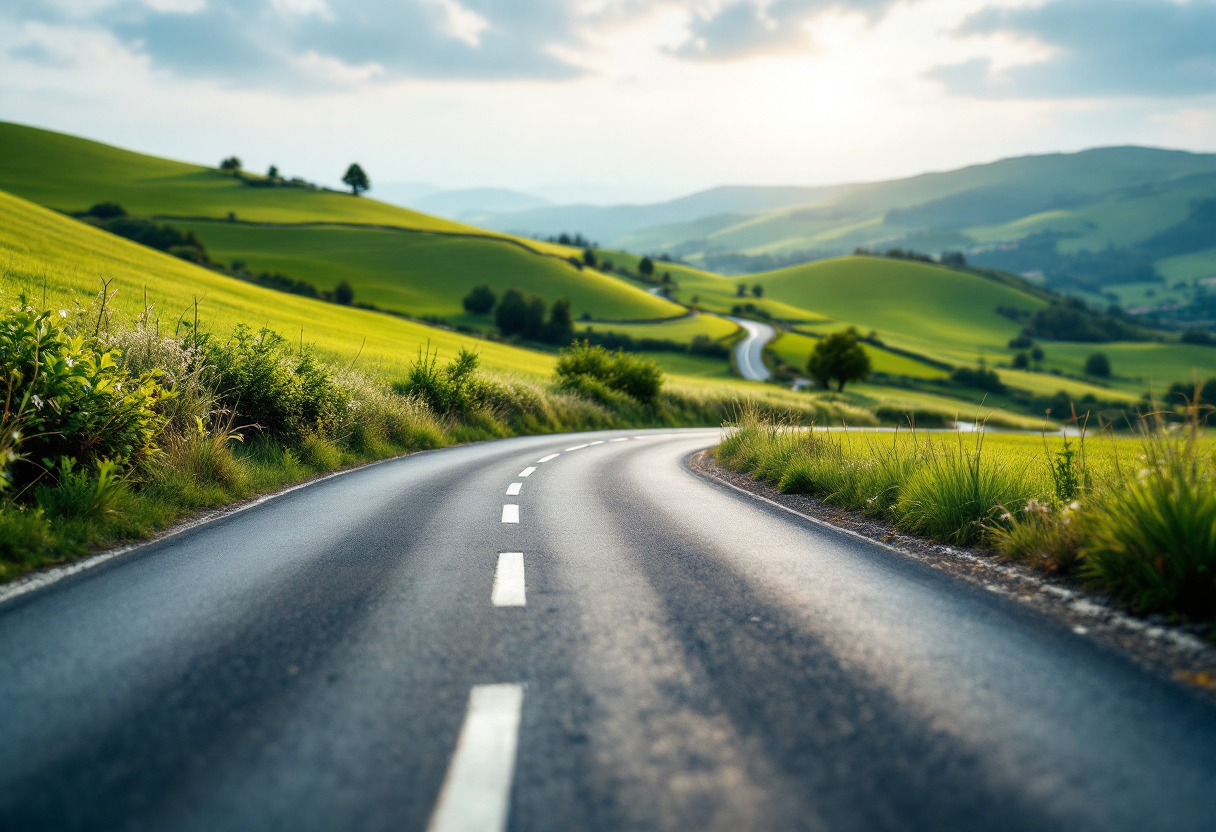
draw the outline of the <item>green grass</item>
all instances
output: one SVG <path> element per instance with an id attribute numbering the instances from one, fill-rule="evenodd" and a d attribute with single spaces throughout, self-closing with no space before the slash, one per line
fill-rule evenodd
<path id="1" fill-rule="evenodd" d="M 492 325 L 492 317 L 471 318 L 465 314 L 460 301 L 474 286 L 485 283 L 499 294 L 513 286 L 544 296 L 549 302 L 564 297 L 571 300 L 575 316 L 587 312 L 597 319 L 648 319 L 682 316 L 684 308 L 650 294 L 626 282 L 589 269 L 579 270 L 563 259 L 541 256 L 511 242 L 494 238 L 333 226 L 278 227 L 254 224 L 218 222 L 177 223 L 198 233 L 212 256 L 227 264 L 242 259 L 253 272 L 280 272 L 328 289 L 344 278 L 355 287 L 356 299 L 417 316 L 432 315 L 481 327 Z"/>
<path id="2" fill-rule="evenodd" d="M 620 333 L 635 338 L 646 338 L 670 340 L 685 343 L 690 342 L 696 335 L 705 335 L 714 341 L 727 338 L 739 331 L 739 327 L 732 322 L 712 314 L 700 314 L 680 318 L 676 320 L 654 323 L 592 323 L 576 322 L 576 328 L 581 331 L 588 326 L 596 331 Z"/>
<path id="3" fill-rule="evenodd" d="M 900 433 L 884 435 L 862 432 L 830 433 L 792 429 L 746 408 L 714 451 L 722 463 L 770 483 L 785 493 L 812 493 L 829 503 L 881 518 L 901 529 L 954 544 L 991 546 L 1007 557 L 1084 582 L 1123 601 L 1137 612 L 1163 612 L 1205 621 L 1216 620 L 1216 489 L 1216 440 L 1201 435 L 1195 422 L 1165 433 L 1150 427 L 1139 437 L 1094 436 L 1082 441 L 1029 435 Z"/>
<path id="4" fill-rule="evenodd" d="M 1147 391 L 1150 384 L 1159 391 L 1174 381 L 1189 381 L 1195 373 L 1202 380 L 1216 375 L 1216 348 L 1176 343 L 1138 342 L 1119 342 L 1104 344 L 1053 343 L 1045 346 L 1053 363 L 1071 372 L 1082 373 L 1086 358 L 1093 353 L 1102 351 L 1110 360 L 1114 376 L 1111 380 L 1112 386 L 1137 395 Z"/>
<path id="5" fill-rule="evenodd" d="M 429 342 L 446 359 L 465 345 L 477 350 L 488 368 L 537 376 L 552 372 L 553 356 L 397 319 L 392 316 L 324 303 L 247 284 L 122 239 L 0 191 L 0 286 L 9 300 L 24 287 L 39 304 L 45 284 L 48 307 L 90 307 L 99 289 L 99 275 L 113 280 L 111 289 L 118 291 L 110 305 L 119 319 L 132 319 L 142 308 L 145 289 L 164 330 L 171 333 L 180 315 L 189 315 L 194 297 L 200 297 L 199 319 L 214 331 L 229 331 L 239 323 L 268 326 L 295 338 L 303 329 L 303 338 L 333 360 L 352 361 L 359 355 L 358 366 L 390 378 L 403 374 L 420 347 Z"/>

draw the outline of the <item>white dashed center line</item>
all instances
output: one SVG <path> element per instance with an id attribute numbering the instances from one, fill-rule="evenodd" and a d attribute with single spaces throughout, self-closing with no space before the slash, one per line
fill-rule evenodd
<path id="1" fill-rule="evenodd" d="M 499 553 L 492 593 L 492 605 L 499 607 L 513 606 L 520 607 L 526 606 L 524 561 L 522 552 Z"/>
<path id="2" fill-rule="evenodd" d="M 605 444 L 603 440 L 599 440 L 588 443 L 588 446 L 593 446 L 601 444 Z"/>
<path id="3" fill-rule="evenodd" d="M 523 483 L 519 482 L 515 482 L 510 484 L 506 492 L 506 496 L 519 496 Z"/>
<path id="4" fill-rule="evenodd" d="M 519 473 L 518 477 L 524 478 L 528 477 L 537 470 L 534 466 L 529 466 Z"/>
<path id="5" fill-rule="evenodd" d="M 621 437 L 619 438 L 615 438 L 607 441 L 611 443 L 615 443 L 629 441 L 629 437 Z"/>
<path id="6" fill-rule="evenodd" d="M 427 829 L 432 832 L 501 832 L 506 828 L 522 707 L 523 689 L 519 684 L 475 685 L 470 692 L 468 707 L 455 752 L 446 775 L 437 804 Z"/>
<path id="7" fill-rule="evenodd" d="M 501 522 L 505 524 L 517 524 L 520 522 L 519 517 L 519 506 L 516 504 L 504 504 L 502 510 Z"/>
<path id="8" fill-rule="evenodd" d="M 578 445 L 570 448 L 564 449 L 568 452 L 574 451 L 588 447 L 588 444 Z"/>
<path id="9" fill-rule="evenodd" d="M 552 460 L 556 458 L 561 454 L 555 453 L 546 456 L 539 460 L 538 459 L 538 464 L 547 462 Z"/>

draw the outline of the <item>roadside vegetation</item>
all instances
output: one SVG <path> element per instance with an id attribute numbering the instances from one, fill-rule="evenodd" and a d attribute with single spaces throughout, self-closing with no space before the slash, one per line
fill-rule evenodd
<path id="1" fill-rule="evenodd" d="M 309 477 L 365 462 L 455 443 L 525 434 L 602 428 L 720 424 L 736 391 L 672 386 L 652 360 L 583 343 L 565 348 L 549 378 L 485 372 L 478 354 L 465 347 L 446 362 L 427 344 L 399 377 L 388 380 L 361 373 L 348 362 L 331 362 L 314 348 L 272 330 L 239 324 L 227 332 L 203 329 L 194 321 L 181 322 L 174 334 L 160 333 L 150 306 L 126 325 L 116 323 L 103 291 L 88 308 L 41 310 L 25 294 L 0 314 L 0 376 L 4 401 L 0 430 L 0 580 L 9 580 L 31 569 L 77 557 L 99 547 L 145 537 L 190 513 L 235 502 Z M 810 401 L 796 416 L 808 423 L 874 421 L 867 413 L 840 404 Z M 769 414 L 785 409 L 789 401 L 759 407 Z"/>
<path id="2" fill-rule="evenodd" d="M 1117 434 L 1107 428 L 1086 436 L 937 433 L 909 430 L 886 434 L 799 428 L 747 405 L 738 410 L 715 454 L 722 464 L 769 483 L 783 492 L 815 495 L 828 503 L 886 521 L 904 531 L 954 544 L 989 548 L 1003 556 L 1087 585 L 1142 614 L 1161 613 L 1183 620 L 1216 622 L 1216 441 L 1200 429 L 1208 409 L 1191 404 L 1186 423 L 1145 416 L 1130 433 Z"/>

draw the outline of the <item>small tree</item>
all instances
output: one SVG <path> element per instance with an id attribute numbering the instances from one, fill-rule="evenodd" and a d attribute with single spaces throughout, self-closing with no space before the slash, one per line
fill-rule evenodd
<path id="1" fill-rule="evenodd" d="M 650 278 L 654 273 L 654 262 L 648 257 L 643 257 L 638 264 L 638 270 L 639 274 L 646 278 Z"/>
<path id="2" fill-rule="evenodd" d="M 572 342 L 574 334 L 574 327 L 570 301 L 566 299 L 560 299 L 554 302 L 549 315 L 549 320 L 546 326 L 545 340 L 554 344 L 567 345 Z"/>
<path id="3" fill-rule="evenodd" d="M 1109 360 L 1105 354 L 1098 352 L 1090 355 L 1087 359 L 1085 365 L 1085 374 L 1097 378 L 1109 378 L 1112 373 L 1111 365 Z"/>
<path id="4" fill-rule="evenodd" d="M 736 297 L 742 298 L 747 296 L 747 289 L 746 284 L 737 284 Z"/>
<path id="5" fill-rule="evenodd" d="M 1030 356 L 1035 368 L 1038 369 L 1045 356 L 1043 349 L 1036 345 L 1031 351 Z"/>
<path id="6" fill-rule="evenodd" d="M 837 391 L 843 391 L 846 382 L 862 380 L 868 376 L 871 370 L 871 360 L 860 344 L 855 329 L 851 328 L 849 330 L 830 334 L 820 339 L 808 359 L 807 366 L 807 373 L 817 380 L 823 389 L 828 389 L 830 381 L 837 381 Z"/>
<path id="7" fill-rule="evenodd" d="M 541 340 L 545 333 L 546 304 L 542 296 L 535 294 L 527 296 L 526 305 L 525 325 L 522 334 L 526 339 Z"/>
<path id="8" fill-rule="evenodd" d="M 489 313 L 494 307 L 497 302 L 497 297 L 491 288 L 486 283 L 475 287 L 463 298 L 462 303 L 464 309 L 471 314 L 480 315 Z"/>
<path id="9" fill-rule="evenodd" d="M 236 173 L 242 169 L 242 163 L 239 157 L 231 156 L 222 160 L 220 166 L 220 170 L 230 173 Z"/>
<path id="10" fill-rule="evenodd" d="M 1030 364 L 1030 357 L 1024 352 L 1017 352 L 1013 358 L 1012 365 L 1014 369 L 1023 370 L 1028 369 Z"/>
<path id="11" fill-rule="evenodd" d="M 343 305 L 349 305 L 353 302 L 355 293 L 351 284 L 347 280 L 343 280 L 335 287 L 334 294 L 334 301 Z"/>
<path id="12" fill-rule="evenodd" d="M 279 170 L 276 165 L 271 164 L 268 169 L 267 176 L 270 180 L 276 180 L 280 179 L 280 174 Z"/>
<path id="13" fill-rule="evenodd" d="M 495 322 L 502 335 L 509 336 L 523 333 L 527 323 L 528 309 L 523 293 L 517 288 L 512 287 L 507 290 L 498 304 L 495 315 Z"/>
<path id="14" fill-rule="evenodd" d="M 759 284 L 754 284 L 751 290 L 752 295 L 757 299 L 762 298 L 764 292 L 763 287 Z"/>
<path id="15" fill-rule="evenodd" d="M 596 259 L 594 251 L 587 247 L 583 252 L 583 262 L 586 266 L 594 268 L 596 265 Z"/>
<path id="16" fill-rule="evenodd" d="M 358 163 L 352 163 L 348 168 L 341 181 L 351 188 L 352 195 L 357 196 L 370 189 L 370 181 L 367 175 Z"/>

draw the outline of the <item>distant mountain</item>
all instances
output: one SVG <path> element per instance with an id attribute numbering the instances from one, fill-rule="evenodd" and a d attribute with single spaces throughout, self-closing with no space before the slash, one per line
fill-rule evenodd
<path id="1" fill-rule="evenodd" d="M 479 224 L 519 233 L 544 236 L 577 232 L 606 246 L 642 253 L 665 253 L 722 273 L 746 273 L 866 249 L 904 248 L 933 255 L 957 250 L 976 263 L 1018 271 L 1061 288 L 1108 294 L 1123 285 L 1161 283 L 1195 286 L 1216 275 L 1216 235 L 1210 224 L 1216 213 L 1216 155 L 1140 147 L 1106 147 L 1079 152 L 1027 156 L 891 181 L 812 188 L 786 187 L 722 187 L 655 204 L 609 206 L 570 205 L 479 217 Z"/>
<path id="2" fill-rule="evenodd" d="M 372 192 L 376 199 L 403 207 L 409 207 L 419 200 L 443 190 L 439 187 L 426 183 L 413 182 L 399 183 L 381 183 L 374 181 Z"/>
<path id="3" fill-rule="evenodd" d="M 475 188 L 477 189 L 447 190 L 431 194 L 417 201 L 412 207 L 425 212 L 456 219 L 473 220 L 482 216 L 494 214 L 507 214 L 550 206 L 549 201 L 523 192 L 498 188 Z"/>

